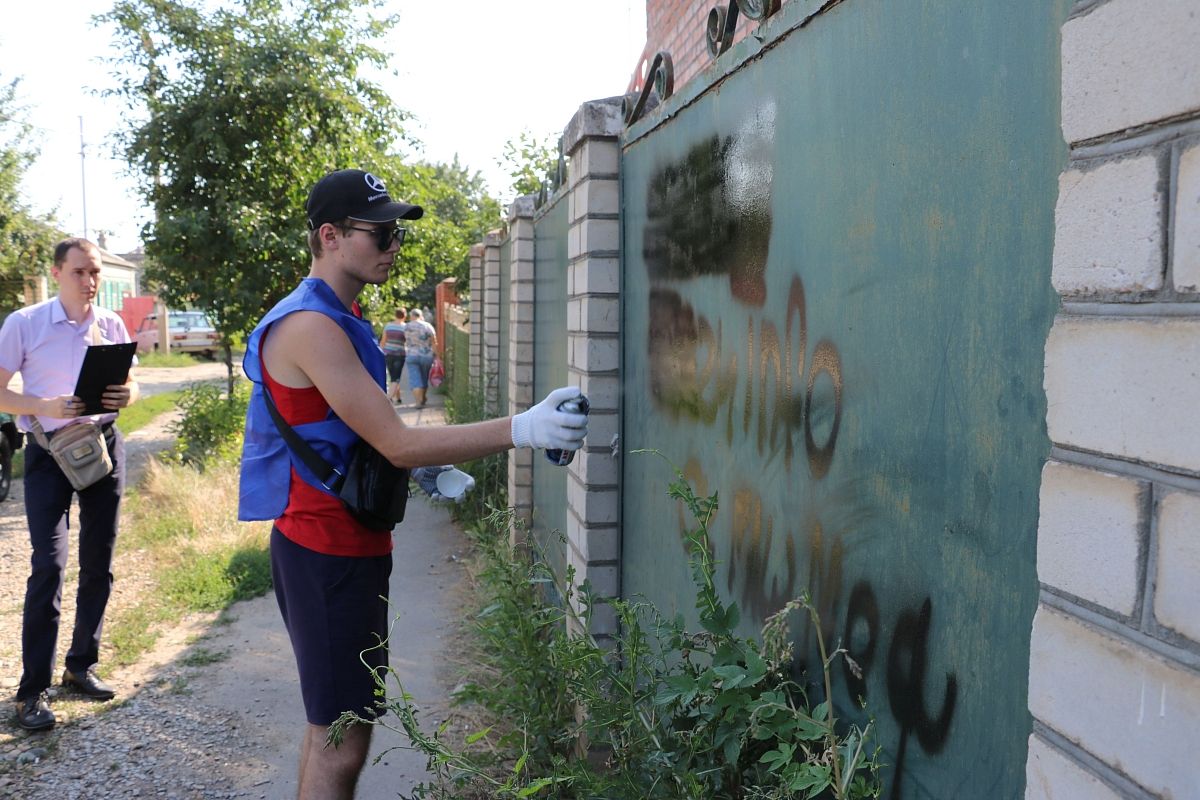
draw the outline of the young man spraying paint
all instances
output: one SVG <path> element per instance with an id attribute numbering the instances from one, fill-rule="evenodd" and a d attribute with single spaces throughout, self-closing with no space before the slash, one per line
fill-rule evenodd
<path id="1" fill-rule="evenodd" d="M 264 317 L 249 339 L 243 367 L 254 384 L 247 416 L 238 517 L 248 520 L 272 519 L 271 556 L 276 595 L 297 661 L 308 725 L 302 742 L 298 796 L 303 800 L 344 800 L 351 798 L 368 751 L 371 728 L 362 724 L 348 729 L 340 747 L 326 746 L 328 728 L 345 710 L 370 713 L 374 706 L 375 679 L 359 659 L 362 652 L 376 670 L 386 666 L 387 651 L 373 646 L 386 637 L 388 580 L 391 569 L 391 531 L 370 529 L 357 521 L 287 447 L 267 408 L 263 390 L 268 390 L 283 419 L 326 461 L 344 468 L 360 438 L 399 468 L 458 463 L 516 447 L 580 449 L 586 432 L 587 416 L 558 411 L 558 404 L 579 394 L 577 386 L 558 389 L 533 408 L 518 415 L 460 426 L 407 427 L 397 415 L 386 395 L 385 359 L 369 324 L 354 312 L 356 298 L 365 285 L 385 283 L 405 235 L 398 222 L 422 217 L 422 208 L 392 200 L 379 177 L 351 168 L 327 174 L 312 188 L 306 206 L 312 262 L 309 277 Z"/>

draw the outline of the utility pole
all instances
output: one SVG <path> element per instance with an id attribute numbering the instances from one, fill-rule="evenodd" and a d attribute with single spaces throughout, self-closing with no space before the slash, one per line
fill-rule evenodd
<path id="1" fill-rule="evenodd" d="M 85 147 L 83 128 L 83 118 L 80 114 L 79 119 L 80 139 L 81 177 L 83 224 L 83 238 L 88 238 L 87 208 L 86 193 Z"/>

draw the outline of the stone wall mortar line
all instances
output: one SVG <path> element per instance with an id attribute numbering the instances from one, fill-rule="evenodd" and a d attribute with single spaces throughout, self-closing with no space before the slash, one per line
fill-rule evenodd
<path id="1" fill-rule="evenodd" d="M 1069 13 L 1066 22 L 1079 17 L 1084 16 L 1099 7 L 1110 1 L 1108 0 L 1076 0 Z"/>
<path id="2" fill-rule="evenodd" d="M 1033 733 L 1046 744 L 1074 763 L 1084 771 L 1129 800 L 1156 800 L 1156 796 L 1148 792 L 1144 788 L 1050 727 L 1045 723 L 1035 717 L 1033 721 Z"/>
<path id="3" fill-rule="evenodd" d="M 1189 471 L 1123 459 L 1111 455 L 1053 444 L 1049 458 L 1066 463 L 1089 468 L 1125 477 L 1145 480 L 1186 491 L 1200 493 L 1200 475 Z"/>
<path id="4" fill-rule="evenodd" d="M 1063 301 L 1059 315 L 1067 317 L 1100 317 L 1123 318 L 1172 317 L 1200 317 L 1200 295 L 1179 294 L 1176 302 L 1114 302 L 1102 299 L 1090 302 L 1082 300 Z"/>
<path id="5" fill-rule="evenodd" d="M 1139 616 L 1141 630 L 1149 635 L 1154 635 L 1156 631 L 1154 612 L 1154 602 L 1158 561 L 1158 510 L 1161 492 L 1154 483 L 1150 483 L 1142 500 L 1140 512 L 1145 515 L 1145 558 L 1138 563 L 1141 571 L 1142 595 L 1139 599 L 1141 607 Z"/>
<path id="6" fill-rule="evenodd" d="M 1071 144 L 1069 158 L 1070 166 L 1089 161 L 1133 154 L 1192 136 L 1200 133 L 1200 111 L 1193 110 L 1162 120 L 1152 121 L 1126 130 L 1108 133 Z"/>
<path id="7" fill-rule="evenodd" d="M 1172 157 L 1176 148 L 1172 146 L 1163 150 L 1159 155 L 1157 163 L 1159 169 L 1160 205 L 1160 224 L 1161 236 L 1159 257 L 1162 261 L 1163 288 L 1172 297 L 1175 293 L 1172 277 L 1170 242 L 1173 229 L 1171 222 L 1171 208 L 1173 204 L 1172 177 Z"/>
<path id="8" fill-rule="evenodd" d="M 1062 602 L 1096 615 L 1130 630 L 1139 630 L 1140 614 L 1136 608 L 1133 614 L 1127 615 L 1088 599 L 1083 598 L 1057 586 L 1043 582 L 1039 582 L 1039 588 L 1041 593 L 1049 593 Z"/>
<path id="9" fill-rule="evenodd" d="M 1153 634 L 1152 627 L 1154 611 L 1154 572 L 1158 563 L 1158 526 L 1154 520 L 1157 516 L 1155 509 L 1158 504 L 1157 495 L 1153 481 L 1143 484 L 1138 495 L 1138 581 L 1141 585 L 1132 615 L 1138 622 L 1142 633 Z"/>
<path id="10" fill-rule="evenodd" d="M 1166 223 L 1164 242 L 1166 265 L 1164 286 L 1175 292 L 1176 283 L 1174 277 L 1175 235 L 1176 221 L 1175 214 L 1179 189 L 1179 175 L 1180 161 L 1183 151 L 1188 143 L 1181 141 L 1176 141 L 1170 147 L 1165 201 L 1167 205 L 1164 216 Z"/>
<path id="11" fill-rule="evenodd" d="M 573 191 L 585 183 L 593 180 L 602 181 L 619 181 L 619 173 L 615 172 L 587 172 L 579 177 L 579 179 L 567 187 L 569 191 Z"/>
<path id="12" fill-rule="evenodd" d="M 597 221 L 619 221 L 620 217 L 619 212 L 596 212 L 590 211 L 569 221 L 568 226 L 572 227 L 583 224 L 588 221 L 596 220 Z"/>
<path id="13" fill-rule="evenodd" d="M 604 260 L 619 259 L 620 255 L 620 250 L 598 250 L 584 251 L 575 257 L 568 259 L 568 266 L 574 266 L 585 261 L 592 259 Z"/>
<path id="14" fill-rule="evenodd" d="M 1184 640 L 1184 644 L 1163 641 L 1081 604 L 1087 601 L 1075 601 L 1056 592 L 1050 587 L 1042 586 L 1039 595 L 1040 602 L 1048 607 L 1060 612 L 1085 625 L 1122 641 L 1133 649 L 1147 651 L 1174 666 L 1200 676 L 1200 643 Z"/>

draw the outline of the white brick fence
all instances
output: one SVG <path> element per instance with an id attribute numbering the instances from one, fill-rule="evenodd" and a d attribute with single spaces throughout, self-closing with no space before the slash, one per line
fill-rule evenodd
<path id="1" fill-rule="evenodd" d="M 1052 282 L 1064 301 L 1047 341 L 1045 363 L 1051 460 L 1043 470 L 1037 559 L 1042 594 L 1031 637 L 1029 704 L 1034 720 L 1027 767 L 1027 798 L 1200 798 L 1200 423 L 1200 90 L 1200 4 L 1184 0 L 1113 0 L 1078 4 L 1062 31 L 1062 129 L 1070 148 L 1070 162 L 1059 180 Z"/>

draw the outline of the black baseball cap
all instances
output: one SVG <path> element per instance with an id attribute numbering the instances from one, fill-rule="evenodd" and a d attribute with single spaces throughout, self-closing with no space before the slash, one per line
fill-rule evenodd
<path id="1" fill-rule="evenodd" d="M 306 205 L 306 213 L 309 227 L 312 231 L 326 223 L 334 223 L 348 218 L 359 221 L 379 223 L 403 219 L 417 220 L 423 216 L 423 207 L 392 201 L 382 180 L 373 174 L 357 169 L 344 169 L 327 174 L 312 187 Z"/>

